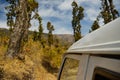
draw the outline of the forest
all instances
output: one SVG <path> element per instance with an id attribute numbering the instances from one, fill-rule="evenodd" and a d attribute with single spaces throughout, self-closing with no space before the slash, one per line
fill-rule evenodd
<path id="1" fill-rule="evenodd" d="M 10 4 L 4 8 L 7 10 L 7 21 L 6 23 L 9 27 L 9 31 L 8 29 L 0 28 L 0 80 L 57 80 L 58 71 L 59 71 L 63 55 L 66 51 L 73 43 L 77 41 L 83 37 L 81 33 L 81 27 L 85 27 L 81 25 L 81 21 L 86 17 L 84 13 L 84 7 L 80 5 L 75 1 L 74 0 L 71 4 L 72 10 L 72 18 L 71 23 L 73 31 L 73 34 L 69 35 L 61 35 L 53 34 L 53 31 L 56 30 L 54 26 L 51 21 L 46 22 L 46 27 L 48 31 L 48 33 L 44 33 L 43 30 L 43 22 L 42 16 L 38 13 L 38 9 L 39 3 L 35 0 L 6 0 L 6 2 Z M 115 19 L 119 17 L 119 13 L 115 7 L 113 1 L 114 0 L 100 0 L 101 2 L 100 12 L 96 19 L 89 30 L 89 33 L 99 28 L 100 28 L 99 22 L 101 18 L 102 19 L 104 24 L 106 24 Z M 33 25 L 29 22 L 33 19 L 37 20 L 39 25 L 37 31 L 30 31 L 29 28 Z"/>

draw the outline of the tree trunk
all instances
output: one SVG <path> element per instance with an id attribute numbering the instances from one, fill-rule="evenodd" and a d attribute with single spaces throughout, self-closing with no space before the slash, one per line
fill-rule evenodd
<path id="1" fill-rule="evenodd" d="M 27 0 L 19 0 L 19 3 L 17 7 L 17 11 L 18 11 L 16 15 L 18 15 L 16 17 L 14 31 L 13 29 L 13 33 L 11 33 L 11 37 L 10 38 L 8 47 L 7 51 L 6 56 L 12 58 L 15 56 L 17 56 L 20 52 L 22 41 L 24 37 L 26 30 L 28 30 L 29 26 L 28 27 L 29 23 L 29 17 L 30 17 L 27 11 Z"/>

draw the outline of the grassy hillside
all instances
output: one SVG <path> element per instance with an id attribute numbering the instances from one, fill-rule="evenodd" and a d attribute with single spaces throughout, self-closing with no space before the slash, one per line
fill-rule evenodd
<path id="1" fill-rule="evenodd" d="M 62 53 L 63 55 L 65 52 L 72 43 L 71 43 L 68 41 L 66 41 L 63 46 L 63 44 L 60 43 L 65 41 L 62 41 L 56 44 L 58 45 L 52 45 L 51 47 L 46 43 L 44 43 L 45 46 L 43 47 L 41 43 L 38 41 L 33 41 L 32 37 L 34 36 L 30 35 L 29 36 L 28 43 L 27 41 L 22 49 L 23 50 L 19 56 L 21 57 L 15 57 L 17 58 L 10 60 L 12 59 L 7 59 L 4 57 L 6 50 L 7 52 L 7 48 L 9 37 L 9 33 L 8 31 L 6 32 L 2 30 L 0 33 L 3 35 L 0 35 L 0 80 L 56 80 L 56 78 L 58 71 L 59 70 L 62 57 Z M 58 39 L 60 41 L 60 39 L 62 40 L 61 37 Z M 5 32 L 4 34 L 1 32 Z M 47 42 L 46 40 L 45 38 L 45 42 Z"/>
<path id="2" fill-rule="evenodd" d="M 63 42 L 69 44 L 67 43 L 72 44 L 74 42 L 74 38 L 73 35 L 69 34 L 54 34 L 54 38 L 60 39 L 59 40 L 62 44 Z M 8 36 L 10 35 L 10 31 L 9 30 L 4 28 L 0 28 L 0 34 L 4 34 Z M 43 35 L 46 39 L 48 35 L 47 34 L 47 33 L 44 33 Z M 33 31 L 29 31 L 29 35 L 33 35 Z"/>

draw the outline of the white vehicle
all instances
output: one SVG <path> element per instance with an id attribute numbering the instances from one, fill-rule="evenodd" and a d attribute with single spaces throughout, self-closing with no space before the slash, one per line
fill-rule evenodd
<path id="1" fill-rule="evenodd" d="M 109 23 L 87 35 L 75 43 L 70 47 L 66 53 L 63 58 L 63 60 L 60 71 L 59 70 L 58 80 L 120 80 L 120 18 L 117 18 L 117 19 Z"/>

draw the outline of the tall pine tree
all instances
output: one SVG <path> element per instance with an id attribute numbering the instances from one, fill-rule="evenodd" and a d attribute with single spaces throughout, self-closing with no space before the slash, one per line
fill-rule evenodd
<path id="1" fill-rule="evenodd" d="M 72 22 L 72 26 L 74 35 L 75 41 L 79 40 L 81 37 L 81 30 L 80 32 L 81 27 L 80 20 L 82 20 L 84 16 L 84 12 L 83 14 L 84 8 L 82 6 L 78 6 L 76 2 L 74 1 L 73 0 L 72 5 L 73 10 L 72 13 L 73 17 Z"/>

